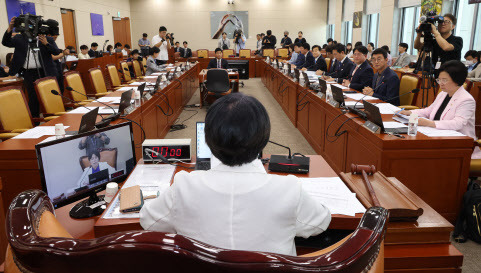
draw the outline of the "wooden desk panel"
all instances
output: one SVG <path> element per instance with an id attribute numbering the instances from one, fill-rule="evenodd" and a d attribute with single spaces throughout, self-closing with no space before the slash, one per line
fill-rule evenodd
<path id="1" fill-rule="evenodd" d="M 259 57 L 251 58 L 244 58 L 236 57 L 234 58 L 224 58 L 222 59 L 229 60 L 244 61 L 248 61 L 249 63 L 249 78 L 252 78 L 257 77 L 256 73 L 257 61 L 263 59 Z M 208 65 L 210 61 L 214 57 L 208 58 L 203 58 L 191 57 L 193 58 L 189 58 L 189 61 L 198 61 L 200 70 L 205 69 L 207 69 Z M 187 60 L 186 58 L 177 58 L 176 61 L 183 62 Z"/>
<path id="2" fill-rule="evenodd" d="M 468 179 L 470 158 L 472 151 L 472 139 L 468 137 L 428 137 L 420 133 L 415 137 L 406 136 L 405 140 L 385 134 L 374 134 L 362 126 L 364 121 L 349 113 L 339 116 L 342 112 L 332 106 L 311 91 L 300 104 L 307 103 L 304 108 L 299 107 L 295 120 L 297 127 L 318 154 L 322 155 L 336 172 L 350 172 L 350 163 L 365 164 L 374 164 L 380 171 L 389 176 L 395 176 L 451 222 L 455 220 Z M 301 100 L 304 87 L 296 83 L 263 61 L 259 61 L 264 65 L 262 79 L 271 94 L 276 92 L 275 82 L 283 79 L 296 85 Z M 333 135 L 345 120 L 346 122 L 340 131 L 346 131 L 336 139 Z M 383 120 L 388 121 L 392 120 L 392 116 L 383 114 Z M 290 113 L 280 101 L 281 107 L 291 119 Z M 330 136 L 326 137 L 327 127 Z M 350 117 L 355 119 L 347 121 Z"/>

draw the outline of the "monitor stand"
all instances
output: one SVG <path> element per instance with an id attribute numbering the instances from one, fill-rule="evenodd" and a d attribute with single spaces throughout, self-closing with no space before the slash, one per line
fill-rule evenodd
<path id="1" fill-rule="evenodd" d="M 96 192 L 92 192 L 89 197 L 89 198 L 78 203 L 71 209 L 69 214 L 71 218 L 80 219 L 87 218 L 97 216 L 103 213 L 106 207 L 106 203 L 104 200 L 104 195 L 97 196 Z"/>

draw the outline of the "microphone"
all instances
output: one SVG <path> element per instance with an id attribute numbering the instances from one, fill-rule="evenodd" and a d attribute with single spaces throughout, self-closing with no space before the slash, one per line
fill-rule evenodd
<path id="1" fill-rule="evenodd" d="M 368 95 L 364 95 L 361 99 L 356 102 L 353 108 L 356 109 L 356 105 L 366 97 Z M 381 86 L 386 82 L 382 82 L 382 83 L 373 89 L 373 93 Z"/>
<path id="2" fill-rule="evenodd" d="M 391 101 L 394 99 L 399 98 L 408 94 L 412 94 L 410 93 L 415 94 L 417 93 L 421 90 L 417 88 L 414 89 L 401 95 L 391 98 L 387 100 L 386 101 L 386 102 Z M 379 104 L 377 103 L 373 105 Z"/>
<path id="3" fill-rule="evenodd" d="M 76 104 L 77 106 L 82 107 L 90 111 L 93 110 L 79 104 L 75 101 L 65 96 L 64 96 L 57 91 L 55 90 L 51 90 L 51 93 L 55 95 L 59 96 L 68 100 Z M 101 114 L 98 114 L 102 117 L 102 121 L 99 122 L 95 124 L 95 127 L 99 129 L 102 128 L 106 127 L 110 124 L 110 120 L 106 120 Z M 68 86 L 67 89 L 69 88 Z"/>
<path id="4" fill-rule="evenodd" d="M 102 51 L 103 53 L 105 51 L 105 47 L 107 43 L 108 41 L 109 43 L 109 40 L 105 40 Z"/>
<path id="5" fill-rule="evenodd" d="M 289 154 L 287 158 L 287 159 L 291 160 L 292 158 L 291 153 L 291 149 L 288 147 L 275 142 L 268 140 L 270 141 L 267 141 L 271 143 L 287 149 L 288 149 L 289 153 Z"/>
<path id="6" fill-rule="evenodd" d="M 149 148 L 145 148 L 144 150 L 145 154 L 151 158 L 154 162 L 154 160 L 152 156 L 153 155 L 155 154 L 163 163 L 171 164 L 167 159 L 158 152 L 153 150 Z"/>
<path id="7" fill-rule="evenodd" d="M 105 117 L 104 119 L 102 115 L 103 120 L 108 120 L 113 121 L 119 118 L 120 117 L 120 113 L 116 113 L 115 109 L 109 105 L 104 103 L 97 100 L 94 101 L 97 102 L 108 107 L 109 108 L 113 110 L 113 114 L 109 115 L 106 119 Z M 69 86 L 65 88 L 69 91 L 74 92 L 75 92 L 84 96 L 87 98 L 88 98 L 88 96 L 75 90 Z"/>

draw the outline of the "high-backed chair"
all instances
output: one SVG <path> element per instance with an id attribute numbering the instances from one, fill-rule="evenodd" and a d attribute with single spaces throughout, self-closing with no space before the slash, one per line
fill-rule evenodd
<path id="1" fill-rule="evenodd" d="M 56 77 L 46 77 L 36 80 L 34 83 L 36 93 L 40 104 L 41 112 L 43 113 L 45 120 L 50 120 L 62 115 L 66 113 L 65 107 L 61 96 L 55 95 L 50 91 L 54 90 L 60 93 L 60 89 L 58 85 Z"/>
<path id="2" fill-rule="evenodd" d="M 288 55 L 289 53 L 287 48 L 280 48 L 276 51 L 278 51 L 277 54 L 278 57 L 284 58 L 288 57 Z"/>
<path id="3" fill-rule="evenodd" d="M 207 58 L 209 57 L 208 50 L 206 49 L 201 49 L 197 50 L 197 57 L 200 58 Z"/>
<path id="4" fill-rule="evenodd" d="M 417 97 L 417 94 L 412 93 L 408 95 L 404 95 L 402 94 L 404 94 L 409 92 L 413 90 L 413 89 L 420 88 L 421 80 L 421 78 L 416 74 L 408 73 L 410 74 L 403 74 L 400 80 L 399 96 L 400 95 L 403 95 L 398 99 L 400 99 L 400 104 L 401 104 L 400 108 L 404 108 L 405 110 L 409 110 L 418 109 L 418 107 L 414 106 L 413 105 Z"/>
<path id="5" fill-rule="evenodd" d="M 141 66 L 142 68 L 143 73 L 145 76 L 147 64 L 147 60 L 144 56 L 144 58 L 142 58 Z"/>
<path id="6" fill-rule="evenodd" d="M 5 140 L 18 135 L 34 127 L 33 124 L 31 115 L 23 93 L 20 88 L 11 87 L 0 88 L 0 139 Z"/>
<path id="7" fill-rule="evenodd" d="M 326 63 L 327 67 L 328 72 L 329 71 L 331 63 L 331 59 L 329 58 L 325 58 Z"/>
<path id="8" fill-rule="evenodd" d="M 249 49 L 240 49 L 239 52 L 239 57 L 242 58 L 251 58 L 251 50 Z"/>
<path id="9" fill-rule="evenodd" d="M 206 76 L 206 80 L 203 85 L 205 92 L 204 96 L 201 100 L 201 108 L 204 100 L 205 101 L 209 96 L 213 96 L 217 98 L 226 95 L 231 94 L 232 90 L 227 70 L 223 69 L 208 69 Z"/>
<path id="10" fill-rule="evenodd" d="M 78 92 L 72 92 L 68 91 L 66 92 L 70 92 L 72 99 L 77 102 L 77 104 L 81 105 L 85 105 L 93 101 L 93 100 L 89 99 L 86 93 L 84 85 L 79 72 L 75 71 L 70 71 L 66 73 L 65 72 L 64 77 L 68 87 L 69 87 Z"/>
<path id="11" fill-rule="evenodd" d="M 127 86 L 122 84 L 116 66 L 112 64 L 108 64 L 106 67 L 109 77 L 111 84 L 111 85 L 114 89 L 114 90 L 125 86 Z"/>
<path id="12" fill-rule="evenodd" d="M 463 85 L 464 89 L 469 92 L 470 92 L 473 85 L 473 82 L 471 80 L 467 79 L 466 79 L 464 84 Z"/>
<path id="13" fill-rule="evenodd" d="M 6 216 L 6 232 L 9 245 L 6 256 L 5 272 L 9 273 L 21 268 L 23 272 L 48 272 L 52 273 L 67 272 L 93 272 L 150 272 L 161 265 L 161 272 L 230 272 L 234 273 L 253 272 L 287 272 L 292 273 L 315 272 L 348 272 L 352 273 L 369 272 L 383 272 L 384 268 L 383 239 L 389 212 L 385 208 L 374 207 L 367 210 L 356 229 L 350 236 L 334 246 L 322 251 L 315 252 L 311 255 L 293 256 L 257 251 L 228 250 L 203 243 L 181 235 L 141 230 L 120 232 L 90 240 L 73 238 L 57 220 L 53 206 L 48 196 L 40 190 L 29 190 L 21 193 L 12 201 Z"/>
<path id="14" fill-rule="evenodd" d="M 215 56 L 215 51 L 209 50 L 208 53 L 208 57 L 210 58 L 214 58 Z"/>
<path id="15" fill-rule="evenodd" d="M 129 83 L 133 82 L 127 62 L 123 61 L 121 62 L 120 63 L 121 71 L 125 82 L 128 83 Z"/>
<path id="16" fill-rule="evenodd" d="M 106 162 L 112 167 L 116 169 L 117 167 L 117 155 L 118 153 L 117 148 L 103 148 L 100 152 L 100 157 L 99 162 Z M 82 171 L 86 168 L 90 166 L 90 163 L 88 159 L 88 156 L 81 156 L 79 160 L 80 165 L 82 169 Z"/>
<path id="17" fill-rule="evenodd" d="M 275 53 L 274 49 L 264 49 L 263 52 L 263 57 L 267 57 L 267 56 L 271 58 L 271 59 L 274 58 Z"/>
<path id="18" fill-rule="evenodd" d="M 135 60 L 132 63 L 133 68 L 136 78 L 143 78 L 141 66 L 139 61 Z"/>
<path id="19" fill-rule="evenodd" d="M 198 51 L 192 51 L 192 56 L 193 58 L 197 58 L 198 56 Z"/>
<path id="20" fill-rule="evenodd" d="M 95 94 L 96 97 L 102 97 L 108 94 L 110 94 L 109 93 L 106 86 L 105 79 L 104 79 L 102 71 L 98 68 L 93 68 L 88 70 L 90 77 L 92 85 L 94 88 L 96 93 Z"/>
<path id="21" fill-rule="evenodd" d="M 235 54 L 233 49 L 224 49 L 223 52 L 223 58 L 228 58 Z"/>

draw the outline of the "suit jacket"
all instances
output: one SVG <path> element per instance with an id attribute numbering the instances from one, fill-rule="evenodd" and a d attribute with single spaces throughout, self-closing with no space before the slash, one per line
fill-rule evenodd
<path id="1" fill-rule="evenodd" d="M 207 68 L 209 69 L 213 68 L 217 68 L 217 59 L 215 58 L 213 59 L 211 59 L 209 63 Z M 228 69 L 229 68 L 228 61 L 224 59 L 221 59 L 221 68 L 226 69 Z"/>
<path id="2" fill-rule="evenodd" d="M 337 63 L 338 61 L 334 58 L 332 58 L 331 61 L 330 67 L 328 72 L 325 74 L 330 75 L 335 72 Z"/>
<path id="3" fill-rule="evenodd" d="M 468 71 L 468 76 L 467 76 L 469 80 L 476 81 L 481 81 L 481 67 L 479 64 L 476 68 L 469 72 Z"/>
<path id="4" fill-rule="evenodd" d="M 190 48 L 181 48 L 181 52 L 180 50 L 181 55 L 180 57 L 184 58 L 188 58 L 192 57 L 192 52 Z"/>
<path id="5" fill-rule="evenodd" d="M 3 37 L 1 44 L 9 48 L 15 48 L 14 54 L 9 72 L 9 75 L 15 75 L 19 73 L 24 70 L 23 67 L 27 57 L 28 45 L 28 41 L 25 35 L 21 34 L 18 34 L 12 37 L 12 32 L 8 32 L 6 31 Z M 62 52 L 55 46 L 53 46 L 54 42 L 54 38 L 46 36 L 48 43 L 46 46 L 39 42 L 40 55 L 43 61 L 44 67 L 46 71 L 47 75 L 43 76 L 57 76 L 57 68 L 52 59 L 52 54 L 57 55 Z"/>
<path id="6" fill-rule="evenodd" d="M 303 68 L 307 68 L 312 66 L 315 65 L 315 58 L 313 56 L 312 52 L 308 51 L 308 52 L 305 56 L 305 62 L 299 67 L 298 67 L 299 69 Z M 302 53 L 301 55 L 303 55 Z"/>
<path id="7" fill-rule="evenodd" d="M 380 76 L 379 73 L 375 74 L 372 81 L 372 88 L 374 89 L 374 93 L 372 96 L 380 99 L 384 101 L 392 104 L 398 106 L 400 105 L 399 91 L 400 85 L 400 80 L 396 73 L 388 67 L 387 67 Z M 376 85 L 379 76 L 381 77 L 380 81 L 378 85 Z"/>
<path id="8" fill-rule="evenodd" d="M 356 66 L 353 67 L 349 75 L 350 77 L 350 85 L 349 87 L 358 91 L 362 91 L 363 88 L 367 86 L 371 87 L 372 83 L 373 75 L 374 75 L 373 70 L 369 64 L 367 60 L 365 62 L 361 64 L 354 74 L 352 74 L 356 67 Z"/>
<path id="9" fill-rule="evenodd" d="M 178 52 L 182 53 L 182 49 L 184 48 L 180 47 L 178 48 L 174 47 L 174 52 Z"/>
<path id="10" fill-rule="evenodd" d="M 94 49 L 90 49 L 88 52 L 88 56 L 89 54 L 90 58 L 94 58 L 98 57 L 98 52 L 93 50 Z"/>
<path id="11" fill-rule="evenodd" d="M 304 55 L 300 53 L 297 54 L 297 58 L 296 60 L 293 64 L 298 68 L 301 68 L 304 64 L 306 60 Z"/>
<path id="12" fill-rule="evenodd" d="M 327 65 L 325 60 L 323 56 L 321 55 L 320 55 L 317 60 L 312 66 L 308 67 L 307 66 L 308 71 L 316 71 L 318 70 L 327 71 Z"/>
<path id="13" fill-rule="evenodd" d="M 441 129 L 455 130 L 476 140 L 475 129 L 475 114 L 476 102 L 469 92 L 468 92 L 461 86 L 454 94 L 446 107 L 442 113 L 439 121 L 434 121 L 436 128 Z M 434 102 L 428 107 L 423 109 L 411 110 L 412 113 L 417 113 L 419 117 L 423 117 L 432 120 L 443 101 L 448 94 L 447 92 L 441 91 L 437 96 Z M 472 159 L 477 159 L 481 158 L 481 152 L 477 146 L 472 155 Z"/>
<path id="14" fill-rule="evenodd" d="M 340 64 L 339 68 L 333 72 L 330 76 L 333 78 L 337 79 L 338 83 L 343 83 L 341 82 L 345 79 L 348 79 L 352 70 L 355 65 L 350 59 L 346 57 Z"/>
<path id="15" fill-rule="evenodd" d="M 411 62 L 411 56 L 407 53 L 405 53 L 400 56 L 399 56 L 392 66 L 396 66 L 403 67 L 409 65 Z"/>

